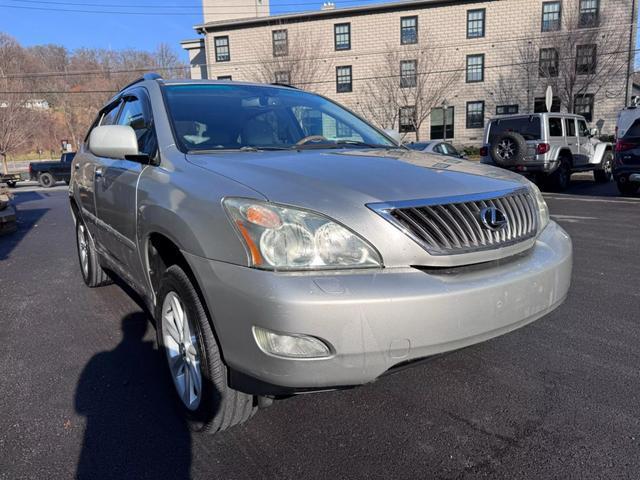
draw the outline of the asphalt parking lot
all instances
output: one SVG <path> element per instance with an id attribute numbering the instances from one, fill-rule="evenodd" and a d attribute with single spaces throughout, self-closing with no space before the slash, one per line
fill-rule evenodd
<path id="1" fill-rule="evenodd" d="M 569 298 L 559 309 L 530 326 L 503 337 L 441 357 L 357 389 L 290 398 L 258 413 L 251 422 L 214 437 L 192 434 L 176 415 L 170 379 L 165 377 L 155 343 L 153 330 L 139 304 L 116 285 L 93 290 L 84 287 L 77 264 L 74 232 L 64 184 L 49 190 L 23 186 L 15 191 L 19 218 L 19 232 L 0 241 L 0 478 L 106 478 L 219 479 L 398 478 L 587 479 L 640 478 L 640 199 L 618 197 L 614 185 L 597 186 L 585 175 L 577 176 L 567 194 L 546 195 L 553 216 L 572 235 L 575 252 L 573 283 Z"/>

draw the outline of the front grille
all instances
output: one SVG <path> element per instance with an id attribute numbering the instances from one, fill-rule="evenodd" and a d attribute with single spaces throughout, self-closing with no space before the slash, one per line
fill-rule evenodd
<path id="1" fill-rule="evenodd" d="M 510 193 L 493 197 L 469 199 L 447 203 L 435 203 L 427 202 L 410 206 L 392 207 L 386 210 L 388 216 L 433 255 L 446 255 L 467 253 L 498 248 L 521 242 L 536 236 L 538 220 L 536 204 L 528 189 L 521 189 Z M 491 209 L 496 209 L 503 214 L 504 226 L 493 229 L 490 222 L 483 222 L 482 213 L 487 208 L 491 215 Z"/>

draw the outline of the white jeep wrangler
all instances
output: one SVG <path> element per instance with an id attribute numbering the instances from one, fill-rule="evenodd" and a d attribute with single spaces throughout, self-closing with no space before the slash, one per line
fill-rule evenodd
<path id="1" fill-rule="evenodd" d="M 493 119 L 486 126 L 484 136 L 484 145 L 481 150 L 481 163 L 493 165 L 519 172 L 543 177 L 542 181 L 550 190 L 561 191 L 567 188 L 572 172 L 593 171 L 596 182 L 605 183 L 612 180 L 613 156 L 613 147 L 611 143 L 603 142 L 595 138 L 596 131 L 588 128 L 585 118 L 578 115 L 562 113 L 538 113 L 505 116 Z"/>

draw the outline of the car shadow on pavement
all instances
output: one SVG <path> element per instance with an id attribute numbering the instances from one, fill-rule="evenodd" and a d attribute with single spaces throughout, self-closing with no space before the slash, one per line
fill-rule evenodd
<path id="1" fill-rule="evenodd" d="M 183 417 L 179 414 L 170 377 L 164 370 L 163 360 L 153 341 L 145 337 L 149 323 L 146 315 L 141 311 L 124 317 L 122 321 L 122 340 L 113 350 L 101 352 L 93 356 L 83 371 L 78 382 L 75 398 L 76 411 L 87 418 L 81 454 L 78 462 L 76 479 L 168 478 L 180 480 L 190 478 L 191 456 L 191 438 L 190 431 Z"/>

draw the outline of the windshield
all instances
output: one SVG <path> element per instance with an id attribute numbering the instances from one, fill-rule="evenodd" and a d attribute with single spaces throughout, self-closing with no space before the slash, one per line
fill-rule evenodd
<path id="1" fill-rule="evenodd" d="M 522 116 L 524 117 L 519 117 L 503 119 L 498 119 L 491 122 L 489 133 L 489 143 L 493 143 L 498 136 L 506 132 L 512 132 L 519 133 L 526 140 L 539 140 L 541 137 L 541 124 L 539 116 Z"/>
<path id="2" fill-rule="evenodd" d="M 360 146 L 389 148 L 396 146 L 381 133 L 351 113 L 325 98 L 295 89 L 248 85 L 233 85 L 227 84 L 193 84 L 169 85 L 164 88 L 169 114 L 179 146 L 185 151 L 196 153 L 200 151 L 307 148 L 351 148 Z"/>

